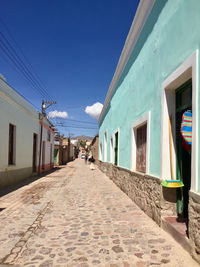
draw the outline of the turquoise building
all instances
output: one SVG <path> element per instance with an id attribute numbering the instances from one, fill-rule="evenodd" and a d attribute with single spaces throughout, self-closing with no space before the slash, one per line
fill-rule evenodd
<path id="1" fill-rule="evenodd" d="M 199 104 L 200 98 L 199 78 L 200 18 L 200 0 L 141 0 L 121 54 L 117 67 L 109 88 L 99 120 L 99 157 L 101 169 L 106 172 L 115 183 L 119 186 L 151 217 L 163 228 L 167 228 L 167 217 L 183 219 L 186 223 L 186 236 L 183 242 L 189 244 L 189 250 L 196 259 L 200 262 L 200 214 L 200 162 L 199 158 L 200 150 L 199 134 L 200 112 Z M 182 119 L 184 113 L 189 111 L 192 115 L 192 145 L 188 145 L 181 133 Z M 164 189 L 161 184 L 165 179 L 170 180 L 181 179 L 185 186 L 181 189 Z"/>

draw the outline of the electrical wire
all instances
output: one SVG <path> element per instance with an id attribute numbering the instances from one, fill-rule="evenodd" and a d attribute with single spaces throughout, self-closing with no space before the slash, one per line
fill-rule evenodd
<path id="1" fill-rule="evenodd" d="M 0 34 L 0 47 L 11 63 L 12 63 L 11 66 L 14 66 L 15 70 L 22 75 L 25 79 L 31 86 L 34 90 L 34 91 L 38 93 L 45 98 L 49 98 L 52 101 L 53 98 L 50 96 L 45 87 L 46 87 L 39 77 L 35 72 L 31 64 L 14 38 L 4 21 L 0 17 L 0 22 L 5 28 L 8 34 L 14 43 L 15 45 L 15 49 L 6 37 L 1 31 Z M 88 127 L 84 127 L 79 125 L 63 125 L 60 121 L 60 123 L 56 123 L 60 127 L 76 128 L 88 130 L 93 129 L 97 130 L 97 128 Z M 65 119 L 65 121 L 76 122 L 80 123 L 96 125 L 96 123 L 76 120 L 69 119 Z M 39 108 L 37 107 L 22 94 L 18 92 L 16 92 L 34 107 L 37 109 Z M 69 109 L 79 109 L 83 107 L 79 106 L 70 106 L 66 108 Z M 22 55 L 23 59 L 22 59 L 18 53 L 18 52 Z M 51 108 L 49 109 L 53 111 L 53 107 L 49 107 Z"/>
<path id="2" fill-rule="evenodd" d="M 85 127 L 81 126 L 83 127 L 79 126 L 67 125 L 54 125 L 57 127 L 70 128 L 84 129 L 97 130 L 99 129 L 97 128 Z"/>
<path id="3" fill-rule="evenodd" d="M 84 121 L 75 120 L 66 118 L 64 118 L 61 120 L 68 121 L 75 122 L 88 124 L 97 125 L 98 127 L 97 121 L 96 123 L 92 122 Z"/>
<path id="4" fill-rule="evenodd" d="M 15 91 L 23 98 L 30 104 L 38 111 L 40 110 L 40 108 L 34 104 L 27 98 L 17 90 L 13 88 L 12 87 L 11 85 L 7 83 L 11 88 Z M 8 60 L 7 59 L 3 54 L 2 56 L 3 58 L 6 63 L 9 64 Z M 20 73 L 18 70 L 17 72 L 20 74 Z M 16 70 L 14 67 L 12 68 Z"/>
<path id="5" fill-rule="evenodd" d="M 23 61 L 18 55 L 17 53 L 6 38 L 3 34 L 4 33 L 0 32 L 0 45 L 2 50 L 7 56 L 10 60 L 15 66 L 31 84 L 43 97 L 46 97 L 48 95 L 46 91 L 41 87 L 39 83 L 35 78 L 34 76 L 27 67 Z"/>
<path id="6" fill-rule="evenodd" d="M 15 44 L 15 45 L 20 53 L 21 53 L 22 56 L 28 64 L 31 69 L 32 69 L 32 71 L 39 81 L 44 88 L 47 87 L 37 74 L 34 69 L 32 65 L 28 59 L 25 55 L 23 51 L 18 44 L 15 39 L 11 32 L 4 21 L 3 21 L 1 17 L 0 18 L 0 23 L 3 25 L 7 32 L 10 37 Z M 51 96 L 50 97 L 51 99 Z"/>

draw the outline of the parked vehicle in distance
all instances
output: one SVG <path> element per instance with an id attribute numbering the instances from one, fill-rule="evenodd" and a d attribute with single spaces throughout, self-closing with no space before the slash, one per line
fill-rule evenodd
<path id="1" fill-rule="evenodd" d="M 82 159 L 85 159 L 86 155 L 83 153 L 81 156 Z"/>

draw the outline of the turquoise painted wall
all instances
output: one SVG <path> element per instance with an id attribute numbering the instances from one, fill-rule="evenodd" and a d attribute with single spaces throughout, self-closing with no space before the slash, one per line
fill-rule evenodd
<path id="1" fill-rule="evenodd" d="M 107 110 L 100 124 L 99 139 L 103 144 L 104 149 L 104 133 L 107 129 L 108 142 L 107 157 L 107 161 L 110 162 L 110 137 L 118 127 L 120 129 L 119 140 L 119 147 L 120 151 L 119 160 L 119 166 L 130 169 L 131 163 L 131 130 L 133 122 L 149 111 L 151 111 L 151 115 L 150 130 L 151 134 L 150 139 L 150 152 L 149 173 L 156 176 L 160 176 L 160 159 L 161 127 L 161 89 L 162 83 L 172 72 L 198 49 L 200 45 L 200 33 L 199 29 L 200 21 L 200 0 L 164 0 L 156 2 L 133 51 L 122 75 L 116 87 Z M 199 141 L 199 152 L 200 150 L 200 139 Z M 104 160 L 104 150 L 102 154 Z"/>

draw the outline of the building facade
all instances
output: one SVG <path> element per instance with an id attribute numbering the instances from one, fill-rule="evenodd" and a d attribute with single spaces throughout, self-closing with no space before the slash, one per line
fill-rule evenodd
<path id="1" fill-rule="evenodd" d="M 71 142 L 70 138 L 63 138 L 62 143 L 62 147 L 63 151 L 62 154 L 63 164 L 67 164 L 65 163 L 72 161 L 74 158 L 74 146 Z"/>
<path id="2" fill-rule="evenodd" d="M 54 165 L 56 165 L 57 166 L 62 164 L 62 138 L 59 136 L 55 136 L 54 139 Z"/>
<path id="3" fill-rule="evenodd" d="M 0 121 L 1 125 L 0 130 L 0 187 L 7 186 L 18 182 L 38 173 L 39 173 L 40 142 L 41 130 L 41 126 L 38 112 L 29 105 L 26 100 L 17 93 L 6 81 L 1 75 L 0 77 Z M 51 154 L 51 149 L 53 146 L 53 134 L 51 129 L 50 140 L 49 142 L 47 138 L 47 134 L 50 130 L 50 123 L 44 119 L 43 126 L 43 133 L 42 142 L 44 150 L 41 149 L 41 155 L 43 152 L 43 157 L 41 156 L 41 171 L 49 169 L 51 165 L 52 160 L 50 160 Z"/>
<path id="4" fill-rule="evenodd" d="M 75 157 L 74 145 L 72 144 L 70 139 L 68 138 L 57 137 L 59 136 L 55 137 L 54 146 L 54 164 L 57 165 L 63 165 L 70 161 L 72 161 Z"/>
<path id="5" fill-rule="evenodd" d="M 95 164 L 98 164 L 98 158 L 99 158 L 98 154 L 99 154 L 98 152 L 99 148 L 99 144 L 98 139 L 99 141 L 99 136 L 97 135 L 96 134 L 92 141 L 89 148 L 91 152 L 93 157 L 95 160 Z"/>
<path id="6" fill-rule="evenodd" d="M 40 142 L 39 155 L 41 155 L 39 158 L 40 163 L 39 170 L 40 173 L 47 171 L 53 168 L 54 164 L 54 128 L 50 121 L 45 117 L 43 117 L 40 113 L 40 118 L 39 122 L 40 126 Z"/>
<path id="7" fill-rule="evenodd" d="M 200 21 L 200 2 L 196 0 L 165 0 L 161 1 L 147 0 L 141 0 L 123 49 L 99 119 L 99 158 L 101 162 L 101 167 L 142 209 L 160 225 L 164 227 L 166 217 L 171 216 L 180 216 L 189 221 L 188 228 L 188 235 L 191 252 L 199 262 L 200 242 L 199 244 L 200 230 L 198 219 L 200 201 L 200 180 L 199 176 L 200 166 L 199 155 L 200 149 L 199 120 L 200 116 L 199 101 L 199 56 L 200 36 L 198 28 Z M 190 111 L 192 115 L 192 143 L 189 147 L 183 144 L 183 139 L 181 135 L 181 124 L 183 115 L 185 111 Z M 182 179 L 185 186 L 182 190 L 171 189 L 167 191 L 162 187 L 161 182 L 166 179 Z"/>

